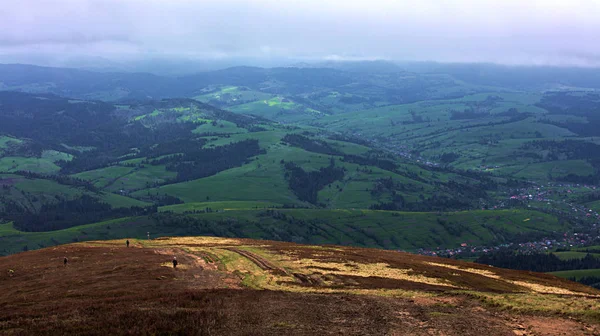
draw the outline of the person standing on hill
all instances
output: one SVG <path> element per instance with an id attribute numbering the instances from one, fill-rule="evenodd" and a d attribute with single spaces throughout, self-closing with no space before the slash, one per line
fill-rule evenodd
<path id="1" fill-rule="evenodd" d="M 126 245 L 128 248 L 130 244 L 129 240 L 126 240 Z"/>
<path id="2" fill-rule="evenodd" d="M 172 263 L 173 263 L 173 267 L 176 268 L 178 264 L 178 262 L 176 258 L 177 257 L 174 257 Z"/>
<path id="3" fill-rule="evenodd" d="M 63 262 L 64 262 L 64 266 L 67 266 L 68 260 L 67 256 L 66 258 L 65 256 Z"/>

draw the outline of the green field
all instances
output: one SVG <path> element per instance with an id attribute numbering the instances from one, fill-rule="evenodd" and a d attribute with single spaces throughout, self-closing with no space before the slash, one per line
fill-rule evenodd
<path id="1" fill-rule="evenodd" d="M 30 211 L 36 211 L 44 204 L 49 204 L 58 202 L 58 200 L 71 199 L 75 198 L 87 192 L 82 189 L 60 184 L 54 181 L 41 179 L 36 179 L 26 178 L 19 175 L 5 174 L 0 174 L 0 180 L 9 181 L 10 188 L 0 188 L 0 196 L 10 199 L 26 209 Z"/>
<path id="2" fill-rule="evenodd" d="M 42 158 L 28 157 L 4 157 L 0 159 L 0 172 L 32 171 L 38 173 L 55 173 L 59 171 L 60 167 L 55 164 L 52 160 Z"/>
<path id="3" fill-rule="evenodd" d="M 0 150 L 8 148 L 9 146 L 21 144 L 23 141 L 17 138 L 12 137 L 10 136 L 0 135 Z"/>
<path id="4" fill-rule="evenodd" d="M 39 156 L 40 157 L 26 156 L 9 156 L 1 157 L 3 148 L 7 148 L 11 144 L 20 144 L 24 141 L 15 138 L 0 136 L 0 172 L 5 172 L 28 171 L 44 174 L 51 174 L 56 173 L 61 169 L 55 162 L 62 161 L 69 161 L 73 159 L 73 155 L 54 150 L 43 150 Z"/>
<path id="5" fill-rule="evenodd" d="M 587 269 L 583 270 L 573 270 L 565 271 L 551 272 L 550 274 L 560 277 L 565 278 L 574 278 L 578 280 L 584 277 L 600 277 L 600 269 Z"/>
<path id="6" fill-rule="evenodd" d="M 214 124 L 212 122 L 203 124 L 197 127 L 193 132 L 197 134 L 208 133 L 228 134 L 239 133 L 245 133 L 249 130 L 242 128 L 240 128 L 234 123 L 226 121 L 219 121 Z"/>
<path id="7" fill-rule="evenodd" d="M 96 187 L 103 188 L 112 183 L 117 179 L 132 172 L 134 168 L 133 167 L 117 166 L 110 166 L 110 167 L 79 173 L 73 176 L 79 178 L 92 182 Z"/>
<path id="8" fill-rule="evenodd" d="M 567 251 L 563 252 L 551 252 L 555 255 L 560 259 L 563 260 L 581 259 L 585 257 L 588 253 L 584 252 L 572 251 Z M 596 257 L 600 257 L 600 254 L 591 253 L 592 256 Z"/>
<path id="9" fill-rule="evenodd" d="M 176 174 L 166 170 L 165 166 L 161 165 L 154 166 L 152 165 L 141 165 L 136 167 L 122 166 L 112 166 L 108 167 L 76 174 L 75 177 L 90 181 L 97 187 L 112 192 L 118 192 L 122 191 L 127 192 L 146 188 L 150 185 L 165 182 L 166 180 L 174 178 Z"/>
<path id="10" fill-rule="evenodd" d="M 0 224 L 0 254 L 4 255 L 23 251 L 27 249 L 31 250 L 36 249 L 79 241 L 116 238 L 125 237 L 136 237 L 143 238 L 145 235 L 144 231 L 148 231 L 155 228 L 146 218 L 124 218 L 104 222 L 80 226 L 68 229 L 46 232 L 22 232 L 13 228 L 12 223 Z"/>
<path id="11" fill-rule="evenodd" d="M 541 213 L 525 211 L 478 211 L 447 213 L 439 215 L 434 213 L 413 213 L 359 210 L 278 209 L 277 212 L 292 218 L 286 222 L 276 218 L 261 217 L 262 210 L 248 211 L 246 210 L 204 214 L 201 218 L 224 219 L 231 218 L 244 219 L 257 226 L 255 238 L 268 238 L 264 231 L 268 224 L 274 225 L 273 229 L 284 235 L 283 229 L 287 229 L 290 236 L 300 237 L 313 243 L 330 243 L 354 245 L 375 246 L 386 248 L 397 248 L 410 250 L 425 247 L 455 247 L 463 243 L 474 245 L 488 244 L 499 239 L 504 235 L 508 238 L 511 234 L 522 232 L 550 232 L 562 228 L 555 218 Z M 295 221 L 314 221 L 319 224 L 306 226 L 300 224 L 291 224 Z M 445 224 L 453 228 L 452 232 L 447 231 Z"/>
<path id="12" fill-rule="evenodd" d="M 461 169 L 475 169 L 488 171 L 499 175 L 541 181 L 565 177 L 570 174 L 582 176 L 587 176 L 594 173 L 593 167 L 584 160 L 567 160 L 563 159 L 547 162 L 542 158 L 534 158 L 540 152 L 535 150 L 525 150 L 521 148 L 525 143 L 541 139 L 561 140 L 567 137 L 575 137 L 575 133 L 552 124 L 539 122 L 539 118 L 548 118 L 548 111 L 534 105 L 540 101 L 542 95 L 537 93 L 528 93 L 488 92 L 447 100 L 424 101 L 408 104 L 382 106 L 365 110 L 342 113 L 326 116 L 310 122 L 311 125 L 341 132 L 348 132 L 371 138 L 375 144 L 392 150 L 407 151 L 412 150 L 436 162 L 443 154 L 453 153 L 459 156 L 451 165 Z M 452 117 L 454 112 L 465 110 L 475 111 L 480 117 L 469 119 L 456 119 Z M 512 120 L 503 113 L 511 109 L 529 117 Z M 562 121 L 571 119 L 557 118 L 553 114 L 549 120 Z M 488 102 L 491 96 L 495 101 Z"/>
<path id="13" fill-rule="evenodd" d="M 573 174 L 581 176 L 586 176 L 594 173 L 594 168 L 587 161 L 581 160 L 567 160 L 563 161 L 557 161 L 537 163 L 533 163 L 522 165 L 507 166 L 493 171 L 496 173 L 510 175 L 515 177 L 536 180 L 541 180 L 546 179 L 549 173 L 553 178 L 563 177 L 569 174 Z"/>
<path id="14" fill-rule="evenodd" d="M 212 201 L 250 201 L 271 202 L 281 204 L 296 204 L 307 205 L 300 201 L 289 188 L 281 161 L 292 161 L 307 171 L 313 171 L 329 165 L 332 156 L 315 153 L 280 143 L 282 133 L 274 131 L 244 134 L 238 134 L 206 145 L 225 145 L 224 140 L 231 142 L 251 138 L 258 139 L 261 147 L 267 149 L 267 153 L 259 156 L 246 165 L 220 172 L 215 175 L 196 180 L 166 185 L 156 188 L 144 189 L 133 192 L 132 196 L 141 199 L 148 196 L 167 195 L 178 197 L 186 203 Z M 336 166 L 346 168 L 345 178 L 323 188 L 318 194 L 319 202 L 324 204 L 329 208 L 366 208 L 379 201 L 388 201 L 389 194 L 374 198 L 369 191 L 379 179 L 392 177 L 396 182 L 412 186 L 418 189 L 402 192 L 407 201 L 417 201 L 419 194 L 431 190 L 430 186 L 401 175 L 372 166 L 363 166 L 339 160 L 335 160 Z M 330 141 L 332 147 L 349 154 L 364 153 L 366 149 L 364 146 L 336 141 Z M 445 178 L 444 174 L 434 175 L 413 165 L 405 165 L 405 170 L 420 174 L 424 178 Z"/>
<path id="15" fill-rule="evenodd" d="M 182 213 L 190 211 L 203 211 L 209 208 L 214 211 L 217 210 L 222 210 L 226 211 L 231 210 L 246 210 L 266 208 L 272 208 L 281 207 L 282 204 L 268 202 L 252 201 L 223 201 L 221 202 L 209 202 L 189 203 L 166 206 L 159 207 L 159 211 L 163 212 L 170 211 L 176 213 Z"/>
<path id="16" fill-rule="evenodd" d="M 187 216 L 201 221 L 202 225 L 191 225 L 189 220 L 166 214 L 162 216 L 126 218 L 49 232 L 30 233 L 15 231 L 10 224 L 0 225 L 0 250 L 5 254 L 21 251 L 25 245 L 32 249 L 76 241 L 131 237 L 143 239 L 149 231 L 152 237 L 194 235 L 210 235 L 293 241 L 302 243 L 351 245 L 408 250 L 436 247 L 444 248 L 457 247 L 464 243 L 469 245 L 498 244 L 510 239 L 511 235 L 528 232 L 540 232 L 547 233 L 566 229 L 555 217 L 533 211 L 508 210 L 496 211 L 479 211 L 444 213 L 420 213 L 359 210 L 279 209 L 268 211 L 264 209 L 234 210 L 191 215 Z M 216 202 L 214 209 L 223 206 L 223 202 Z M 209 202 L 203 204 L 208 207 L 214 208 Z"/>
<path id="17" fill-rule="evenodd" d="M 186 202 L 204 202 L 208 200 L 229 201 L 253 201 L 283 203 L 298 203 L 293 193 L 289 190 L 287 182 L 284 178 L 282 168 L 278 163 L 259 167 L 260 161 L 253 162 L 238 168 L 230 169 L 208 177 L 196 180 L 168 185 L 157 188 L 147 189 L 134 192 L 132 196 L 142 198 L 147 195 L 169 195 L 177 197 Z"/>
<path id="18" fill-rule="evenodd" d="M 257 115 L 266 118 L 273 120 L 279 120 L 287 122 L 295 122 L 308 121 L 322 117 L 326 114 L 294 102 L 288 99 L 281 97 L 275 97 L 267 100 L 262 100 L 234 106 L 227 108 L 232 112 Z"/>
<path id="19" fill-rule="evenodd" d="M 574 251 L 585 252 L 586 252 L 590 250 L 600 250 L 600 245 L 596 245 L 592 246 L 588 246 L 576 248 L 571 249 Z"/>
<path id="20" fill-rule="evenodd" d="M 61 161 L 70 161 L 73 159 L 73 155 L 66 153 L 61 152 L 54 150 L 44 150 L 42 153 L 41 158 L 44 159 L 54 162 Z"/>
<path id="21" fill-rule="evenodd" d="M 271 94 L 236 86 L 223 86 L 213 91 L 213 92 L 196 96 L 193 98 L 199 101 L 210 104 L 216 104 L 228 106 L 232 106 L 260 100 L 268 100 L 274 96 Z"/>
<path id="22" fill-rule="evenodd" d="M 128 197 L 116 194 L 110 193 L 102 193 L 100 197 L 99 196 L 100 201 L 106 203 L 110 205 L 114 208 L 127 208 L 135 206 L 140 207 L 147 207 L 153 204 L 141 201 Z"/>
<path id="23" fill-rule="evenodd" d="M 9 188 L 4 188 L 0 189 L 0 196 L 8 198 L 27 209 L 36 212 L 43 204 L 52 204 L 64 200 L 71 200 L 84 195 L 92 196 L 99 199 L 100 201 L 108 204 L 115 208 L 136 206 L 143 207 L 151 205 L 151 204 L 120 195 L 109 193 L 101 193 L 97 194 L 81 188 L 67 185 L 60 184 L 51 180 L 31 178 L 26 178 L 20 175 L 6 174 L 0 174 L 0 181 L 8 181 Z"/>

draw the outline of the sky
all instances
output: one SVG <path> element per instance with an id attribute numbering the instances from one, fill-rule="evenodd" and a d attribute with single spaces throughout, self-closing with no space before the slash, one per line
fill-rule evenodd
<path id="1" fill-rule="evenodd" d="M 19 0 L 3 2 L 0 14 L 0 59 L 23 61 L 50 58 L 84 58 L 90 60 L 131 61 L 154 58 L 195 60 L 199 59 L 220 60 L 247 58 L 266 60 L 364 60 L 379 59 L 408 61 L 485 62 L 508 64 L 600 66 L 600 0 L 370 0 L 366 1 L 338 0 L 48 0 Z"/>

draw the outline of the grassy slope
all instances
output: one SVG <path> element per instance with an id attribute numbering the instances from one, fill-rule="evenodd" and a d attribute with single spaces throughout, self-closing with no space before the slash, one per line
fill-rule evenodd
<path id="1" fill-rule="evenodd" d="M 100 239 L 113 239 L 128 236 L 132 236 L 143 237 L 148 230 L 156 228 L 145 218 L 124 218 L 114 220 L 91 224 L 76 227 L 62 230 L 46 232 L 22 232 L 13 228 L 12 223 L 0 224 L 0 253 L 7 254 L 23 251 L 25 247 L 30 250 L 36 249 L 83 240 Z"/>
<path id="2" fill-rule="evenodd" d="M 586 252 L 570 251 L 567 251 L 563 252 L 551 252 L 555 255 L 560 259 L 563 260 L 581 259 L 585 257 L 588 253 Z M 596 257 L 600 257 L 600 254 L 595 253 L 591 253 L 592 256 Z"/>
<path id="3" fill-rule="evenodd" d="M 269 131 L 243 134 L 235 134 L 227 138 L 219 138 L 215 141 L 211 141 L 204 146 L 221 146 L 233 142 L 248 139 L 258 139 L 261 147 L 267 150 L 267 154 L 258 156 L 256 160 L 244 166 L 223 171 L 213 176 L 191 181 L 163 186 L 158 188 L 146 189 L 133 193 L 133 197 L 143 197 L 148 194 L 166 194 L 178 197 L 186 202 L 201 202 L 209 200 L 230 201 L 261 201 L 281 203 L 299 203 L 288 187 L 283 175 L 283 169 L 279 162 L 283 159 L 289 159 L 295 153 L 290 153 L 285 146 L 280 145 L 279 141 L 287 133 L 280 131 Z"/>
<path id="4" fill-rule="evenodd" d="M 54 203 L 60 200 L 76 198 L 84 194 L 95 197 L 108 204 L 116 208 L 120 207 L 143 206 L 148 206 L 151 204 L 131 198 L 107 192 L 96 194 L 81 188 L 60 184 L 51 180 L 26 178 L 19 175 L 9 174 L 0 174 L 0 181 L 5 181 L 9 187 L 8 189 L 0 188 L 0 195 L 8 197 L 31 211 L 36 211 L 44 204 Z"/>
<path id="5" fill-rule="evenodd" d="M 543 179 L 544 174 L 548 175 L 549 173 L 553 178 L 562 177 L 571 174 L 583 176 L 591 175 L 594 173 L 594 169 L 587 161 L 581 160 L 566 160 L 562 161 L 557 161 L 537 163 L 533 163 L 521 165 L 518 164 L 492 171 L 502 174 L 506 174 L 521 178 L 536 180 Z"/>
<path id="6" fill-rule="evenodd" d="M 71 186 L 62 185 L 50 180 L 38 179 L 29 179 L 18 175 L 6 174 L 0 174 L 0 178 L 6 181 L 10 181 L 9 185 L 9 189 L 4 189 L 0 190 L 0 194 L 9 198 L 28 209 L 34 211 L 40 208 L 42 204 L 57 202 L 57 199 L 73 199 L 87 192 L 80 188 L 75 188 Z"/>
<path id="7" fill-rule="evenodd" d="M 542 95 L 530 93 L 510 93 L 492 92 L 467 96 L 459 99 L 426 101 L 411 104 L 386 106 L 367 110 L 326 116 L 312 122 L 312 125 L 338 131 L 355 133 L 372 138 L 393 149 L 406 152 L 410 149 L 417 149 L 423 156 L 436 158 L 445 153 L 453 152 L 461 156 L 451 165 L 463 169 L 472 169 L 483 165 L 501 168 L 492 170 L 498 174 L 543 181 L 547 180 L 550 175 L 554 178 L 565 176 L 570 173 L 586 176 L 594 171 L 587 162 L 579 161 L 539 162 L 527 156 L 538 152 L 519 148 L 523 143 L 536 140 L 540 137 L 547 139 L 558 139 L 575 136 L 570 131 L 556 126 L 539 122 L 537 118 L 547 118 L 547 111 L 534 106 L 540 99 Z M 470 104 L 483 102 L 489 96 L 502 97 L 484 118 L 477 119 L 451 120 L 451 110 L 461 111 L 470 108 Z M 533 117 L 507 124 L 487 125 L 509 120 L 497 114 L 507 111 L 511 108 L 515 108 L 521 113 L 531 113 Z M 413 114 L 425 121 L 413 123 Z M 517 163 L 515 157 L 519 158 Z"/>
<path id="8" fill-rule="evenodd" d="M 112 193 L 107 192 L 103 192 L 100 197 L 99 197 L 101 201 L 106 203 L 110 205 L 114 208 L 127 208 L 135 206 L 142 207 L 150 206 L 151 203 L 144 202 L 139 200 L 124 196 Z"/>
<path id="9" fill-rule="evenodd" d="M 254 201 L 223 201 L 219 202 L 208 202 L 186 203 L 159 207 L 159 211 L 165 212 L 170 211 L 177 213 L 183 213 L 187 211 L 203 211 L 209 208 L 213 210 L 247 210 L 261 208 L 273 208 L 282 206 L 282 204 L 268 202 Z"/>
<path id="10" fill-rule="evenodd" d="M 176 219 L 176 224 L 169 224 L 146 217 L 128 218 L 93 224 L 52 232 L 30 233 L 12 231 L 5 223 L 0 240 L 5 253 L 13 253 L 19 251 L 26 245 L 31 249 L 77 240 L 106 239 L 124 237 L 144 238 L 149 231 L 153 237 L 169 235 L 189 235 L 215 233 L 226 236 L 240 236 L 254 238 L 277 239 L 319 244 L 336 244 L 378 247 L 392 249 L 414 250 L 419 248 L 456 247 L 463 243 L 471 245 L 500 244 L 503 238 L 493 233 L 490 228 L 505 230 L 506 234 L 560 231 L 566 229 L 554 217 L 533 211 L 508 210 L 490 211 L 477 211 L 437 214 L 438 213 L 412 213 L 358 210 L 294 209 L 276 209 L 276 215 L 266 214 L 264 209 L 248 209 L 248 202 L 215 203 L 217 204 L 203 203 L 202 207 L 209 207 L 215 210 L 220 209 L 239 207 L 235 210 L 192 215 L 193 218 L 204 220 L 211 224 L 207 227 L 199 227 L 189 226 L 184 219 Z M 450 233 L 438 222 L 439 218 L 449 222 L 463 224 L 464 228 L 461 232 Z M 186 209 L 187 205 L 171 207 L 175 211 Z"/>
<path id="11" fill-rule="evenodd" d="M 160 183 L 164 182 L 169 179 L 175 177 L 175 173 L 167 171 L 164 165 L 159 165 L 155 166 L 149 165 L 143 165 L 136 167 L 121 166 L 117 165 L 76 174 L 73 176 L 75 177 L 90 181 L 97 187 L 112 192 L 117 192 L 121 190 L 137 190 L 146 188 L 149 184 Z"/>
<path id="12" fill-rule="evenodd" d="M 295 162 L 307 171 L 316 170 L 329 165 L 331 156 L 322 154 L 308 152 L 299 148 L 282 145 L 278 143 L 270 143 L 267 154 L 257 156 L 252 162 L 241 167 L 230 169 L 206 178 L 137 191 L 131 194 L 135 197 L 143 197 L 148 194 L 166 194 L 178 197 L 187 202 L 200 202 L 209 200 L 232 201 L 263 201 L 287 204 L 302 204 L 289 189 L 284 170 L 280 160 Z M 406 200 L 415 201 L 420 193 L 426 193 L 431 187 L 403 176 L 371 166 L 361 166 L 336 160 L 336 165 L 348 169 L 344 180 L 325 187 L 319 194 L 319 201 L 331 208 L 367 208 L 378 201 L 368 191 L 379 178 L 393 177 L 395 181 L 424 187 L 424 191 L 406 192 Z M 338 148 L 352 152 L 362 151 L 362 146 L 347 146 Z M 431 177 L 431 173 L 419 169 L 415 166 L 405 166 L 407 170 L 424 171 L 424 178 Z M 370 170 L 365 174 L 364 169 Z"/>
<path id="13" fill-rule="evenodd" d="M 281 161 L 292 161 L 308 171 L 316 170 L 329 165 L 332 156 L 310 152 L 283 144 L 279 141 L 291 131 L 276 129 L 270 131 L 233 134 L 228 137 L 208 137 L 209 141 L 204 147 L 221 146 L 233 142 L 248 139 L 258 139 L 260 145 L 267 153 L 256 157 L 249 163 L 244 166 L 223 171 L 213 176 L 191 181 L 166 185 L 156 188 L 144 189 L 133 192 L 132 197 L 143 198 L 148 195 L 169 195 L 181 198 L 184 202 L 227 201 L 261 201 L 285 204 L 304 204 L 289 189 Z M 392 177 L 397 182 L 408 184 L 425 189 L 402 194 L 407 201 L 417 201 L 419 194 L 430 192 L 432 187 L 403 176 L 371 166 L 364 166 L 343 162 L 339 158 L 335 161 L 337 166 L 346 168 L 347 172 L 345 179 L 324 188 L 318 195 L 319 201 L 330 208 L 367 208 L 371 205 L 380 201 L 388 201 L 389 195 L 375 198 L 368 191 L 378 179 Z M 331 146 L 346 154 L 363 154 L 369 151 L 368 147 L 346 142 L 328 140 Z M 421 178 L 447 181 L 451 176 L 439 173 L 435 174 L 410 164 L 403 164 L 402 169 L 406 171 L 419 174 Z M 76 175 L 80 177 L 93 180 L 93 174 L 106 174 L 101 170 Z M 137 175 L 126 170 L 121 174 L 126 174 L 130 178 Z M 114 190 L 119 183 L 115 183 L 109 190 Z M 110 167 L 109 169 L 125 169 L 121 167 Z"/>
<path id="14" fill-rule="evenodd" d="M 61 168 L 55 163 L 62 160 L 67 161 L 73 160 L 73 156 L 69 154 L 54 150 L 44 150 L 39 157 L 21 156 L 16 155 L 2 157 L 3 152 L 2 149 L 21 144 L 23 141 L 12 137 L 0 136 L 0 172 L 29 171 L 44 174 L 48 174 L 57 173 Z"/>
<path id="15" fill-rule="evenodd" d="M 439 216 L 434 213 L 411 213 L 359 210 L 279 209 L 278 212 L 294 219 L 296 224 L 292 224 L 288 221 L 261 216 L 261 210 L 249 210 L 231 211 L 198 215 L 199 218 L 220 219 L 234 218 L 238 220 L 243 219 L 251 224 L 244 230 L 254 238 L 267 238 L 273 231 L 281 236 L 312 243 L 329 243 L 348 244 L 412 250 L 417 248 L 456 247 L 463 243 L 471 245 L 479 245 L 497 242 L 500 237 L 496 237 L 486 226 L 504 229 L 511 233 L 545 231 L 547 232 L 564 229 L 553 217 L 535 212 L 523 211 L 477 211 L 450 213 Z M 450 234 L 438 223 L 438 219 L 465 225 L 465 229 L 458 234 Z M 315 224 L 302 224 L 298 221 Z M 528 218 L 533 218 L 529 221 L 523 221 Z"/>
<path id="16" fill-rule="evenodd" d="M 565 278 L 575 278 L 578 280 L 583 277 L 600 277 L 600 269 L 587 269 L 583 270 L 573 270 L 565 271 L 551 272 L 550 274 L 560 277 Z"/>
<path id="17" fill-rule="evenodd" d="M 227 106 L 233 106 L 253 101 L 264 100 L 271 99 L 274 95 L 254 90 L 247 90 L 234 86 L 223 86 L 210 93 L 195 96 L 194 99 L 206 103 L 218 102 Z"/>
<path id="18" fill-rule="evenodd" d="M 261 160 L 252 162 L 241 167 L 227 170 L 212 176 L 196 180 L 168 185 L 157 188 L 138 191 L 132 194 L 135 197 L 143 197 L 148 194 L 166 194 L 178 197 L 186 202 L 200 202 L 209 200 L 230 201 L 259 201 L 285 203 L 298 203 L 293 193 L 289 189 L 287 183 L 283 177 L 283 168 L 278 165 L 259 166 Z"/>
<path id="19" fill-rule="evenodd" d="M 206 123 L 201 125 L 196 128 L 193 132 L 197 134 L 208 133 L 233 134 L 238 133 L 244 133 L 249 132 L 243 128 L 237 127 L 237 125 L 231 122 L 225 121 L 219 121 L 215 126 L 211 123 Z"/>
<path id="20" fill-rule="evenodd" d="M 0 171 L 3 172 L 28 171 L 39 173 L 55 173 L 59 171 L 60 167 L 55 164 L 50 160 L 45 159 L 41 158 L 27 157 L 4 157 L 0 159 Z"/>
<path id="21" fill-rule="evenodd" d="M 7 148 L 12 145 L 17 145 L 23 142 L 23 140 L 9 136 L 4 135 L 0 135 L 0 149 L 4 149 Z"/>
<path id="22" fill-rule="evenodd" d="M 277 127 L 268 127 L 272 130 L 250 133 L 235 133 L 228 137 L 208 137 L 207 147 L 223 145 L 235 141 L 247 139 L 258 139 L 261 147 L 268 152 L 257 157 L 251 162 L 241 167 L 228 170 L 207 178 L 175 184 L 166 185 L 159 188 L 146 189 L 149 184 L 161 183 L 176 176 L 173 172 L 166 171 L 164 166 L 141 165 L 142 158 L 125 160 L 116 165 L 76 174 L 73 176 L 91 181 L 95 186 L 104 190 L 101 199 L 114 207 L 145 206 L 149 204 L 134 199 L 110 193 L 134 191 L 132 196 L 143 199 L 146 195 L 167 194 L 179 197 L 185 201 L 194 203 L 210 201 L 232 202 L 265 202 L 270 205 L 293 204 L 308 206 L 299 200 L 289 189 L 280 160 L 292 161 L 298 164 L 307 171 L 316 170 L 329 164 L 330 156 L 306 151 L 302 149 L 285 145 L 280 142 L 284 136 L 292 131 Z M 345 180 L 326 187 L 319 195 L 319 201 L 333 208 L 366 208 L 377 201 L 387 201 L 386 195 L 374 200 L 367 190 L 380 178 L 392 177 L 399 182 L 420 185 L 420 183 L 399 175 L 370 166 L 360 166 L 343 162 L 338 159 L 336 165 L 345 167 L 348 172 Z M 83 191 L 42 180 L 25 183 L 30 185 L 28 192 L 47 193 L 49 200 L 58 193 L 72 198 L 84 192 Z M 363 154 L 370 150 L 368 147 L 340 141 L 328 141 L 332 146 L 345 153 L 352 154 Z M 415 166 L 406 165 L 405 170 L 410 171 L 421 172 L 423 178 L 432 177 L 430 172 L 420 170 Z M 176 209 L 196 209 L 196 205 L 183 205 Z M 417 195 L 405 195 L 407 200 L 416 200 Z M 360 172 L 358 168 L 370 170 L 370 173 Z M 437 176 L 445 180 L 444 176 Z"/>
<path id="23" fill-rule="evenodd" d="M 233 112 L 257 115 L 268 119 L 286 122 L 305 122 L 325 116 L 325 114 L 321 112 L 294 102 L 285 99 L 281 97 L 275 97 L 267 100 L 261 100 L 234 106 L 227 109 Z"/>

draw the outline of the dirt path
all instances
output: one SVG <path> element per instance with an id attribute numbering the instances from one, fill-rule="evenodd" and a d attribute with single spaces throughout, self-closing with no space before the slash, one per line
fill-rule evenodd
<path id="1" fill-rule="evenodd" d="M 248 259 L 254 263 L 263 270 L 271 271 L 277 273 L 284 275 L 288 275 L 288 273 L 285 269 L 278 267 L 269 261 L 262 257 L 254 253 L 244 250 L 237 248 L 225 248 L 228 250 L 239 254 Z"/>
<path id="2" fill-rule="evenodd" d="M 156 254 L 168 256 L 163 264 L 169 266 L 173 256 L 176 257 L 179 263 L 176 272 L 178 278 L 184 280 L 189 280 L 189 288 L 200 289 L 215 289 L 222 288 L 237 289 L 241 288 L 240 279 L 229 272 L 225 272 L 218 270 L 218 266 L 216 262 L 208 262 L 203 256 L 207 253 L 198 252 L 201 256 L 191 252 L 178 248 L 159 248 L 153 250 Z M 215 260 L 211 256 L 211 260 Z"/>
<path id="3" fill-rule="evenodd" d="M 62 335 L 71 334 L 104 335 L 153 334 L 228 335 L 424 335 L 506 336 L 523 335 L 531 336 L 562 335 L 585 336 L 600 335 L 599 323 L 561 315 L 537 313 L 529 314 L 484 304 L 471 296 L 438 291 L 420 296 L 416 291 L 414 296 L 360 295 L 345 293 L 320 293 L 255 290 L 242 287 L 240 277 L 232 272 L 217 269 L 220 262 L 207 248 L 170 246 L 154 248 L 126 248 L 121 239 L 111 245 L 96 246 L 77 244 L 56 247 L 0 258 L 0 335 Z M 243 249 L 227 245 L 230 251 L 242 256 L 267 272 L 279 272 L 283 269 L 267 258 Z M 345 254 L 336 250 L 336 256 L 349 260 L 360 260 L 355 252 Z M 181 266 L 173 269 L 171 262 L 175 255 Z M 372 258 L 379 260 L 389 254 L 380 252 Z M 66 255 L 70 260 L 66 268 L 61 262 Z M 310 276 L 304 281 L 311 282 Z"/>
<path id="4" fill-rule="evenodd" d="M 218 261 L 218 258 L 215 256 L 207 252 L 202 251 L 198 251 L 193 254 L 200 256 L 206 263 L 213 265 Z"/>

